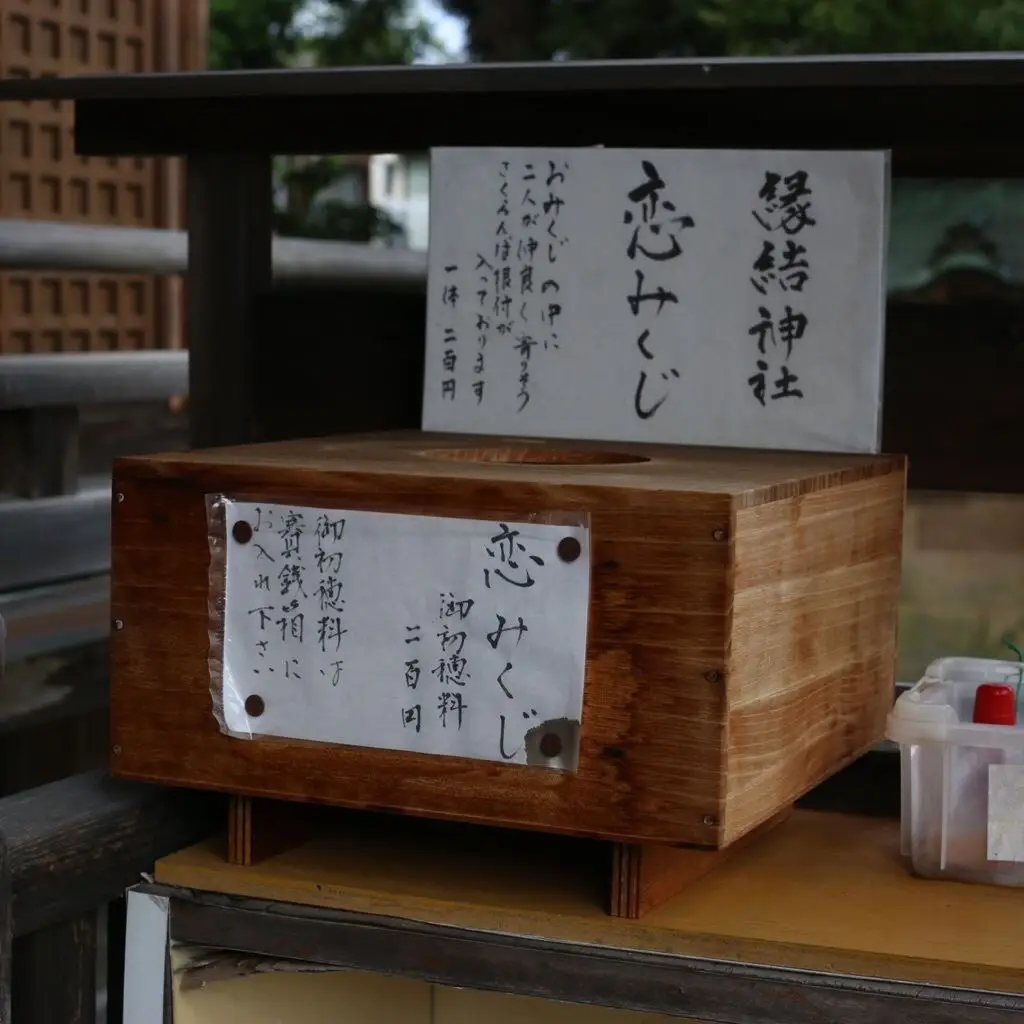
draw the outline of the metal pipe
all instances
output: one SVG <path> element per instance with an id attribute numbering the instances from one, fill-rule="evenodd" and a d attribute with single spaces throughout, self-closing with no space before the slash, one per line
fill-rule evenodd
<path id="1" fill-rule="evenodd" d="M 0 268 L 59 271 L 64 270 L 163 275 L 188 273 L 187 233 L 178 231 L 69 224 L 56 222 L 0 219 Z M 340 282 L 423 292 L 426 286 L 427 264 L 426 253 L 378 247 L 356 243 L 275 237 L 273 244 L 273 267 L 275 280 L 299 283 Z"/>
<path id="2" fill-rule="evenodd" d="M 99 641 L 109 635 L 110 580 L 108 576 L 102 575 L 89 578 L 0 594 L 0 621 L 6 625 L 6 650 L 4 656 L 8 663 L 74 648 Z M 4 668 L 0 662 L 0 675 Z"/>
<path id="3" fill-rule="evenodd" d="M 142 352 L 91 352 L 37 355 L 7 355 L 0 357 L 0 410 L 23 409 L 50 406 L 75 406 L 106 403 L 155 401 L 188 394 L 188 354 L 183 351 L 146 351 Z"/>
<path id="4" fill-rule="evenodd" d="M 111 487 L 108 479 L 85 477 L 77 493 L 33 500 L 17 499 L 0 499 L 0 539 L 3 555 L 0 559 L 0 592 L 106 573 L 110 570 L 110 525 Z"/>

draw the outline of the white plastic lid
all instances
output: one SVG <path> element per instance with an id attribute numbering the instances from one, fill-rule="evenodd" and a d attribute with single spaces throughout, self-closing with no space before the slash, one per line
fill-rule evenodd
<path id="1" fill-rule="evenodd" d="M 961 723 L 952 701 L 948 686 L 943 681 L 925 676 L 917 686 L 900 696 L 888 716 L 886 734 L 888 739 L 897 743 L 913 743 L 928 740 L 947 741 L 950 727 Z"/>
<path id="2" fill-rule="evenodd" d="M 1018 663 L 994 659 L 949 657 L 935 660 L 927 669 L 923 678 L 909 691 L 899 697 L 887 718 L 886 737 L 897 744 L 912 744 L 924 742 L 940 742 L 982 746 L 1024 746 L 1024 730 L 1010 726 L 979 724 L 962 720 L 957 711 L 957 690 L 963 703 L 963 690 L 974 691 L 978 685 L 987 682 L 1000 682 L 1015 686 L 1020 677 L 1022 666 Z"/>

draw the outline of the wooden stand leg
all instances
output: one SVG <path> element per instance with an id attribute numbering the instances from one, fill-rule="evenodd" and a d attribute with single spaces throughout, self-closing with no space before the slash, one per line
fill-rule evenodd
<path id="1" fill-rule="evenodd" d="M 793 808 L 787 808 L 723 850 L 646 844 L 613 844 L 613 859 L 610 883 L 610 912 L 612 916 L 637 919 L 664 903 L 756 841 L 789 817 Z M 338 809 L 231 795 L 229 800 L 227 862 L 239 866 L 252 866 L 332 831 L 332 822 L 337 822 Z"/>
<path id="2" fill-rule="evenodd" d="M 227 846 L 227 860 L 229 864 L 247 866 L 252 864 L 252 809 L 254 801 L 250 798 L 231 795 L 229 798 L 228 813 Z"/>
<path id="3" fill-rule="evenodd" d="M 791 814 L 792 808 L 787 808 L 725 849 L 720 850 L 639 844 L 614 844 L 610 908 L 611 916 L 637 919 L 677 895 L 698 879 L 726 862 L 737 853 L 777 826 Z"/>
<path id="4" fill-rule="evenodd" d="M 315 807 L 232 795 L 229 800 L 227 854 L 228 863 L 243 866 L 251 866 L 301 844 L 311 837 L 319 815 Z"/>

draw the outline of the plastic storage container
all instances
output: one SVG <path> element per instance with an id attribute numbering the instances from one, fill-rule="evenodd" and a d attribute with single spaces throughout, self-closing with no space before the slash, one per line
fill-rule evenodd
<path id="1" fill-rule="evenodd" d="M 1024 887 L 1024 728 L 1019 707 L 1017 726 L 976 724 L 972 721 L 977 687 L 989 682 L 1017 688 L 1023 666 L 1015 662 L 951 657 L 932 662 L 921 681 L 898 699 L 887 720 L 887 738 L 900 745 L 902 785 L 902 854 L 910 859 L 914 873 L 924 877 Z"/>

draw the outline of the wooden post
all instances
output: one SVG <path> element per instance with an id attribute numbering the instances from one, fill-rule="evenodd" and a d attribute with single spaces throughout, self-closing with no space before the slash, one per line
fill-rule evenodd
<path id="1" fill-rule="evenodd" d="M 106 916 L 106 1024 L 132 1024 L 123 1020 L 123 998 L 126 932 L 127 918 L 127 899 L 122 896 L 108 904 Z"/>
<path id="2" fill-rule="evenodd" d="M 270 155 L 191 155 L 186 166 L 187 211 L 189 266 L 186 286 L 187 340 L 190 355 L 189 396 L 191 445 L 195 448 L 247 443 L 255 437 L 252 357 L 253 300 L 270 287 L 272 275 L 272 193 Z"/>
<path id="3" fill-rule="evenodd" d="M 94 1024 L 96 1017 L 96 957 L 97 913 L 90 911 L 41 929 L 14 942 L 12 964 L 11 999 L 13 1021 L 35 1024 Z"/>
<path id="4" fill-rule="evenodd" d="M 71 406 L 57 406 L 0 411 L 0 491 L 6 490 L 21 498 L 32 499 L 71 493 L 77 490 L 79 454 L 78 434 L 79 422 L 78 408 Z"/>
<path id="5" fill-rule="evenodd" d="M 2 829 L 0 829 L 0 1024 L 11 1024 L 11 977 L 13 934 L 11 867 L 10 857 L 6 840 Z"/>

